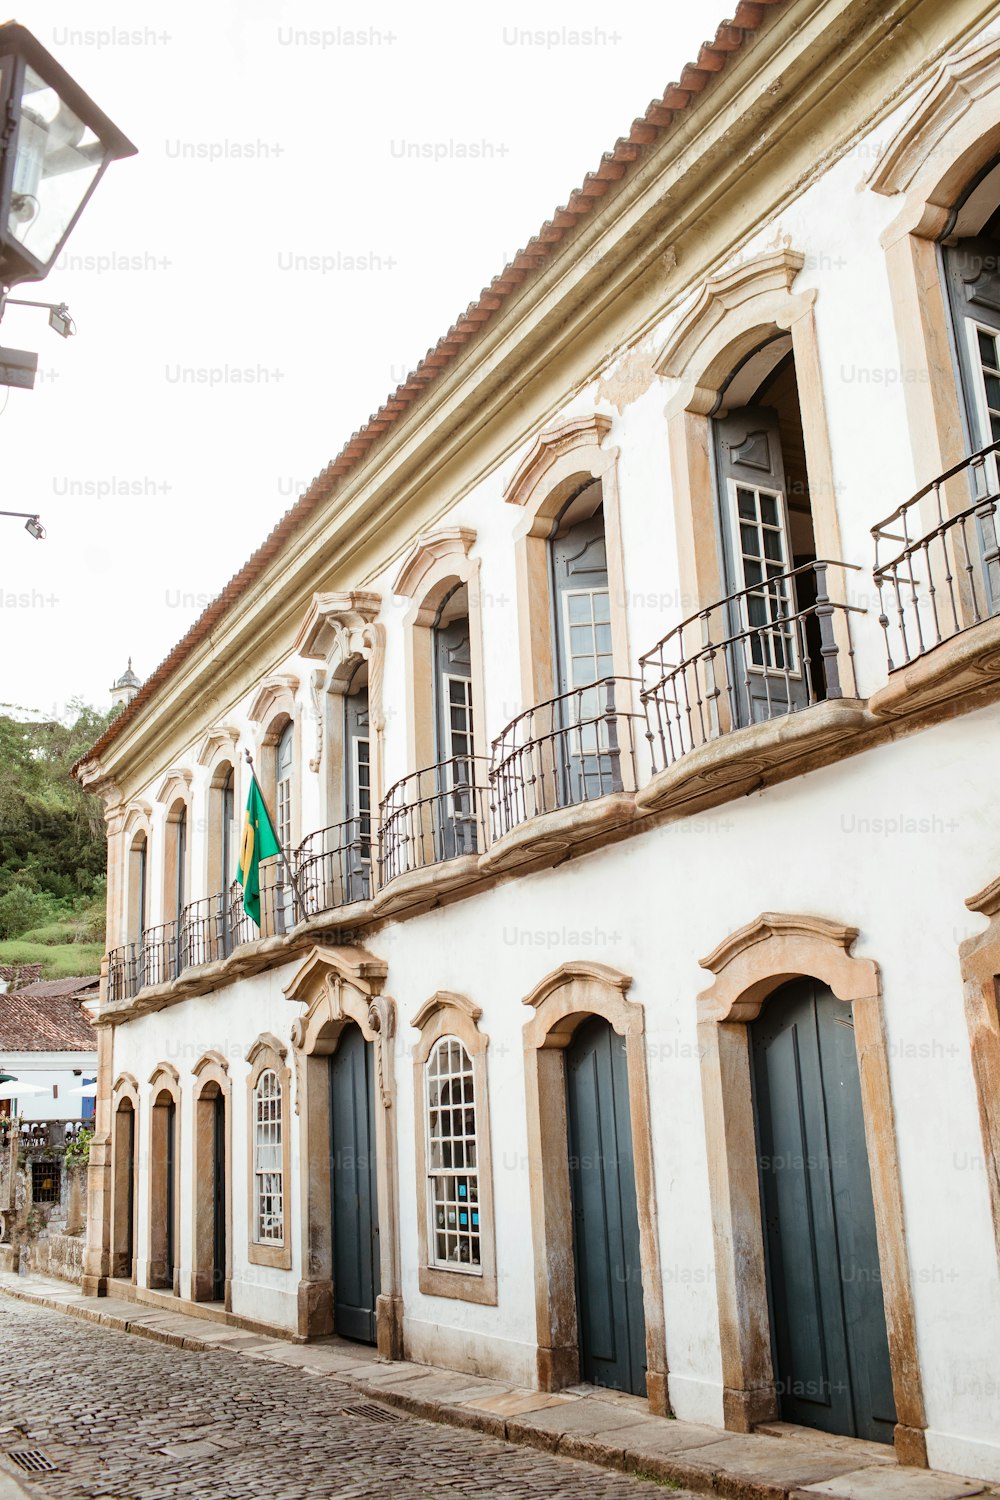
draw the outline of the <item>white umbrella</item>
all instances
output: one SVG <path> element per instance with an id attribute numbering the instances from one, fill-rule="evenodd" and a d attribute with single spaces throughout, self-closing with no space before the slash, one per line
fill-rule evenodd
<path id="1" fill-rule="evenodd" d="M 11 1100 L 32 1095 L 51 1094 L 51 1087 L 45 1087 L 16 1080 L 11 1080 L 0 1084 L 0 1100 Z"/>
<path id="2" fill-rule="evenodd" d="M 87 1083 L 81 1086 L 66 1090 L 65 1092 L 70 1095 L 80 1096 L 84 1098 L 96 1098 L 98 1090 L 96 1081 Z"/>

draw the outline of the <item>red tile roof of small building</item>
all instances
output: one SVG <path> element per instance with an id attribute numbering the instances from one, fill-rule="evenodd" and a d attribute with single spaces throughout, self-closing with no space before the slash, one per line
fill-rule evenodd
<path id="1" fill-rule="evenodd" d="M 164 660 L 156 667 L 127 707 L 112 722 L 87 753 L 72 767 L 74 772 L 87 760 L 103 751 L 210 632 L 233 602 L 257 580 L 289 538 L 334 491 L 336 481 L 358 466 L 374 443 L 399 419 L 502 307 L 513 293 L 552 256 L 568 233 L 598 206 L 613 184 L 628 175 L 650 147 L 693 105 L 714 76 L 725 68 L 729 59 L 762 24 L 767 11 L 787 0 L 740 0 L 731 20 L 722 21 L 712 41 L 702 44 L 695 62 L 684 66 L 678 82 L 671 83 L 607 154 L 539 231 L 445 333 L 368 421 L 350 437 L 340 452 L 284 514 L 264 542 L 216 596 Z"/>
<path id="2" fill-rule="evenodd" d="M 17 991 L 0 994 L 0 1052 L 41 1052 L 56 1051 L 97 1052 L 97 1034 L 81 1004 L 82 997 L 94 995 L 100 980 L 96 977 L 38 982 Z"/>

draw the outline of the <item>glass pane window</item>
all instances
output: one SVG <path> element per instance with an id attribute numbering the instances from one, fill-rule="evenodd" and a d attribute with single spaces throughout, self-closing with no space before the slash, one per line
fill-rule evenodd
<path id="1" fill-rule="evenodd" d="M 481 1250 L 475 1086 L 472 1061 L 462 1043 L 452 1036 L 438 1040 L 426 1064 L 427 1102 L 427 1151 L 429 1186 L 430 1254 L 431 1264 L 452 1269 L 478 1270 L 481 1266 Z"/>
<path id="2" fill-rule="evenodd" d="M 370 741 L 366 738 L 355 738 L 353 742 L 354 754 L 354 776 L 353 780 L 354 800 L 353 816 L 357 821 L 364 859 L 370 858 L 371 816 L 371 778 Z"/>
<path id="3" fill-rule="evenodd" d="M 975 343 L 976 361 L 980 375 L 980 397 L 983 409 L 985 434 L 983 439 L 984 445 L 1000 440 L 1000 336 L 994 331 L 975 324 Z"/>
<path id="4" fill-rule="evenodd" d="M 610 595 L 607 589 L 567 591 L 564 596 L 567 673 L 570 692 L 566 719 L 576 725 L 569 753 L 575 756 L 595 754 L 608 748 L 608 728 L 606 720 L 602 719 L 602 692 L 593 685 L 614 676 L 610 616 Z"/>
<path id="5" fill-rule="evenodd" d="M 790 618 L 795 611 L 792 581 L 784 576 L 789 569 L 788 546 L 782 494 L 740 484 L 735 486 L 739 559 L 745 593 L 743 604 L 743 626 L 748 633 L 745 645 L 751 669 L 793 674 L 798 674 L 794 621 Z"/>
<path id="6" fill-rule="evenodd" d="M 447 708 L 447 750 L 450 763 L 448 771 L 452 805 L 448 810 L 450 816 L 469 818 L 475 814 L 474 780 L 472 759 L 473 749 L 473 725 L 472 682 L 469 678 L 446 674 L 444 680 Z"/>
<path id="7" fill-rule="evenodd" d="M 283 1102 L 280 1081 L 272 1069 L 261 1074 L 254 1090 L 254 1242 L 260 1244 L 284 1244 L 283 1202 L 282 1113 Z"/>

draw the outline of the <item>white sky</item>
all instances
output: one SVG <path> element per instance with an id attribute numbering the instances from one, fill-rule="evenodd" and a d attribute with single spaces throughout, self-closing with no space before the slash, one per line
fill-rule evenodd
<path id="1" fill-rule="evenodd" d="M 519 247 L 523 245 L 734 8 L 734 0 L 513 3 L 504 7 L 289 4 L 234 0 L 145 5 L 22 0 L 18 16 L 140 148 L 138 157 L 112 165 L 48 279 L 12 294 L 68 303 L 80 332 L 62 341 L 40 311 L 11 308 L 3 320 L 2 343 L 40 354 L 35 391 L 11 390 L 0 420 L 0 508 L 40 512 L 49 537 L 36 543 L 18 521 L 0 518 L 0 701 L 52 712 L 76 695 L 103 706 L 130 653 L 141 678 L 150 673 L 308 483 Z M 441 146 L 449 160 L 404 157 L 403 143 Z M 289 270 L 290 257 L 334 258 L 327 270 Z M 180 370 L 215 372 L 215 385 L 180 383 Z M 457 144 L 486 143 L 479 160 L 457 160 Z M 377 256 L 374 270 L 347 270 L 347 257 Z M 254 372 L 253 384 L 222 378 L 227 369 Z M 547 44 L 519 40 L 525 31 L 551 33 Z M 369 34 L 369 45 L 347 45 L 350 32 Z M 238 160 L 234 150 L 250 144 L 257 156 Z"/>

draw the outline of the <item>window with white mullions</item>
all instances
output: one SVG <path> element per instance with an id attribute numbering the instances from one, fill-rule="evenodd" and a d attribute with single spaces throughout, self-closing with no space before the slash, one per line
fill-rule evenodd
<path id="1" fill-rule="evenodd" d="M 610 595 L 606 588 L 564 590 L 563 600 L 567 674 L 570 688 L 576 690 L 573 703 L 573 716 L 579 726 L 574 733 L 573 755 L 595 754 L 608 748 L 607 723 L 600 717 L 603 708 L 600 689 L 592 685 L 614 675 L 610 617 Z"/>
<path id="2" fill-rule="evenodd" d="M 471 1058 L 462 1043 L 454 1037 L 445 1037 L 437 1042 L 426 1063 L 426 1082 L 429 1239 L 432 1265 L 478 1273 L 482 1265 L 479 1198 L 477 1132 L 474 1074 Z"/>
<path id="3" fill-rule="evenodd" d="M 356 822 L 364 859 L 370 859 L 371 825 L 371 780 L 370 741 L 366 738 L 355 738 L 353 742 L 354 770 L 352 787 L 353 793 L 353 806 L 350 814 Z"/>
<path id="4" fill-rule="evenodd" d="M 271 1069 L 261 1074 L 253 1093 L 254 1113 L 254 1242 L 263 1245 L 282 1245 L 284 1240 L 282 1131 L 283 1127 L 283 1106 L 281 1085 L 276 1073 Z"/>
<path id="5" fill-rule="evenodd" d="M 784 576 L 789 570 L 786 521 L 783 497 L 780 492 L 734 483 L 732 489 L 739 541 L 739 558 L 746 595 L 744 602 L 744 626 L 751 633 L 747 642 L 750 669 L 798 676 L 798 657 L 796 648 L 793 593 L 790 579 Z"/>
<path id="6" fill-rule="evenodd" d="M 472 681 L 468 677 L 445 674 L 442 682 L 446 696 L 448 771 L 454 804 L 453 810 L 456 816 L 469 816 L 472 812 L 473 764 L 471 759 L 473 752 L 473 726 Z"/>

